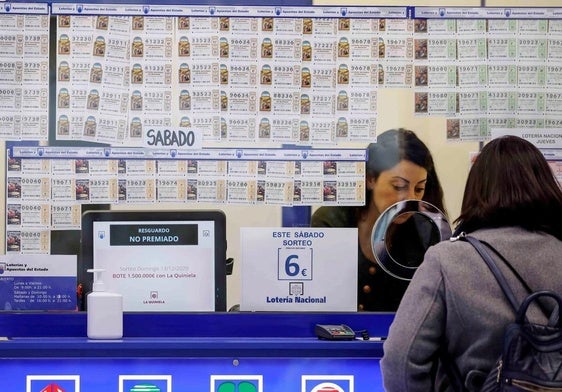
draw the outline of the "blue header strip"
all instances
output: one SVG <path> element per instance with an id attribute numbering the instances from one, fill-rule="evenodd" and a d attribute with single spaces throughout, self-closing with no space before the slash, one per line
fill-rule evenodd
<path id="1" fill-rule="evenodd" d="M 79 15 L 133 15 L 156 16 L 233 17 L 281 17 L 302 18 L 306 17 L 315 18 L 405 18 L 409 16 L 408 7 L 353 7 L 341 6 L 331 7 L 313 6 L 309 2 L 281 3 L 275 3 L 267 6 L 250 1 L 243 4 L 221 3 L 190 5 L 164 2 L 156 4 L 102 3 L 79 3 L 57 2 L 51 4 L 52 14 Z"/>
<path id="2" fill-rule="evenodd" d="M 342 5 L 329 7 L 321 6 L 314 6 L 312 0 L 276 0 L 264 7 L 262 0 L 245 0 L 241 2 L 234 0 L 200 0 L 195 4 L 184 3 L 177 0 L 160 0 L 156 3 L 152 0 L 139 0 L 135 1 L 123 0 L 90 0 L 83 2 L 72 0 L 62 0 L 55 2 L 35 2 L 27 0 L 14 0 L 0 5 L 0 14 L 42 14 L 65 15 L 134 15 L 157 16 L 208 16 L 241 17 L 313 17 L 336 18 L 399 18 L 422 19 L 562 19 L 562 8 L 556 7 L 461 7 L 365 6 L 349 6 Z"/>
<path id="3" fill-rule="evenodd" d="M 562 8 L 548 7 L 462 7 L 412 7 L 412 13 L 411 18 L 434 19 L 560 19 L 562 16 Z"/>
<path id="4" fill-rule="evenodd" d="M 17 0 L 0 6 L 0 14 L 42 14 L 63 15 L 109 15 L 122 16 L 133 15 L 154 16 L 233 17 L 283 17 L 302 18 L 306 17 L 317 18 L 385 18 L 404 19 L 410 17 L 412 7 L 400 6 L 383 6 L 379 7 L 371 6 L 314 6 L 311 0 L 276 0 L 264 6 L 262 0 L 245 0 L 241 2 L 230 0 L 201 0 L 195 4 L 183 3 L 173 0 L 163 0 L 158 2 L 143 0 L 136 1 L 118 0 L 111 1 L 97 0 L 91 0 L 83 2 L 64 0 L 53 2 L 33 2 Z"/>

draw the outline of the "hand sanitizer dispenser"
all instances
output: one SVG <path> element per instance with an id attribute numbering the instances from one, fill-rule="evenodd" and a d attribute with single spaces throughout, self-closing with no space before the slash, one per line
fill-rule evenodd
<path id="1" fill-rule="evenodd" d="M 91 339 L 120 339 L 123 335 L 123 298 L 121 294 L 109 292 L 105 291 L 105 286 L 101 278 L 103 269 L 88 269 L 87 271 L 94 274 L 93 291 L 87 295 L 87 336 Z"/>

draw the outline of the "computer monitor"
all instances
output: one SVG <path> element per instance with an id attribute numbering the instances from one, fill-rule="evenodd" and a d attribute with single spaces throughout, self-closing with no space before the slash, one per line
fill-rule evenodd
<path id="1" fill-rule="evenodd" d="M 88 211 L 82 215 L 81 246 L 78 273 L 78 290 L 82 292 L 81 309 L 87 309 L 86 294 L 91 291 L 94 277 L 87 269 L 103 269 L 102 277 L 106 290 L 122 294 L 124 311 L 172 312 L 193 311 L 226 311 L 226 217 L 222 211 L 212 210 L 139 211 L 135 210 L 118 211 L 106 210 L 102 211 Z"/>

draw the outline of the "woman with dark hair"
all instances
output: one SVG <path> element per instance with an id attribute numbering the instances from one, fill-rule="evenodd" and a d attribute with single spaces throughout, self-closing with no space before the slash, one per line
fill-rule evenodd
<path id="1" fill-rule="evenodd" d="M 376 221 L 385 209 L 397 202 L 409 199 L 424 200 L 444 211 L 443 194 L 430 151 L 414 132 L 404 129 L 391 129 L 379 135 L 376 143 L 372 143 L 367 147 L 368 159 L 366 165 L 366 190 L 365 205 L 360 207 L 323 206 L 316 210 L 312 216 L 311 227 L 357 227 L 359 248 L 358 255 L 358 310 L 375 311 L 395 311 L 409 282 L 393 277 L 377 266 L 371 246 L 371 232 Z"/>
<path id="2" fill-rule="evenodd" d="M 452 365 L 458 369 L 460 380 L 470 392 L 479 390 L 486 374 L 491 370 L 500 354 L 505 326 L 516 318 L 513 310 L 488 267 L 473 247 L 465 241 L 444 241 L 429 248 L 422 263 L 415 273 L 397 312 L 384 347 L 384 354 L 381 364 L 385 391 L 392 392 L 447 390 L 448 381 L 444 370 Z M 485 145 L 471 168 L 466 185 L 457 229 L 487 243 L 507 260 L 532 291 L 543 290 L 562 292 L 562 190 L 544 156 L 533 144 L 516 136 L 506 136 L 493 140 Z M 530 294 L 503 260 L 490 251 L 520 303 Z M 538 308 L 527 313 L 530 322 L 544 324 L 548 321 Z M 547 315 L 553 310 L 554 304 L 544 302 L 544 310 Z M 440 366 L 439 358 L 447 358 L 447 367 Z"/>
<path id="3" fill-rule="evenodd" d="M 468 176 L 460 217 L 455 221 L 460 224 L 456 231 L 470 232 L 485 227 L 490 228 L 506 226 L 520 226 L 530 231 L 544 231 L 562 240 L 562 217 L 560 213 L 562 202 L 560 187 L 543 155 L 530 142 L 511 136 L 507 136 L 487 145 L 488 153 L 479 155 L 472 170 L 476 173 Z"/>

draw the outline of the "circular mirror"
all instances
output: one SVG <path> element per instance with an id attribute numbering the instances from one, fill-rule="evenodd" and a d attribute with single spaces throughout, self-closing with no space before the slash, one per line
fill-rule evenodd
<path id="1" fill-rule="evenodd" d="M 393 277 L 404 280 L 411 280 L 415 271 L 422 262 L 426 251 L 429 247 L 439 242 L 450 238 L 452 234 L 451 228 L 445 214 L 436 207 L 428 202 L 417 200 L 406 200 L 394 204 L 386 209 L 376 221 L 371 234 L 371 244 L 375 258 L 380 267 Z"/>

